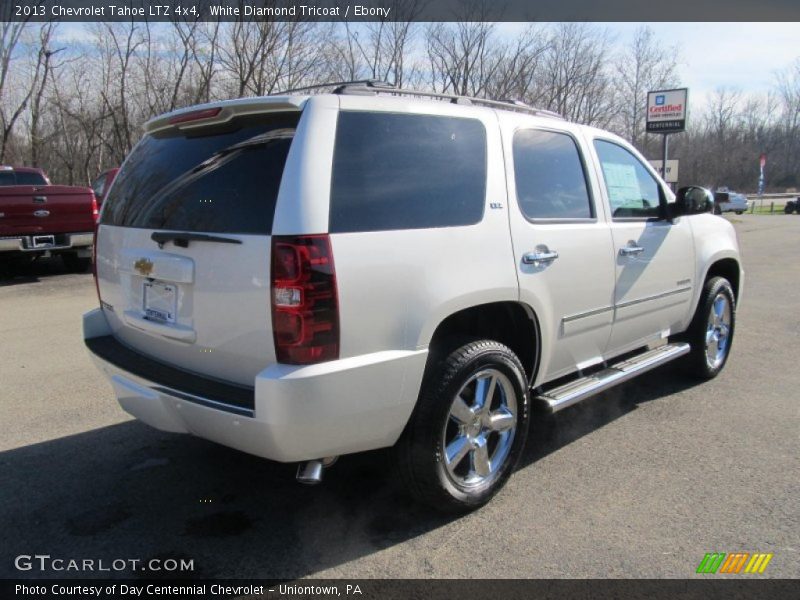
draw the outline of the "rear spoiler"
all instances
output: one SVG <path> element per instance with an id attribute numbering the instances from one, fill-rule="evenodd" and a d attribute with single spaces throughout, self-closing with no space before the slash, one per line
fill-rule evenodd
<path id="1" fill-rule="evenodd" d="M 245 98 L 222 102 L 199 105 L 177 110 L 154 118 L 144 124 L 144 129 L 146 133 L 172 128 L 177 128 L 182 131 L 217 124 L 223 124 L 238 116 L 273 112 L 278 111 L 301 111 L 309 96 L 271 96 L 269 97 Z"/>

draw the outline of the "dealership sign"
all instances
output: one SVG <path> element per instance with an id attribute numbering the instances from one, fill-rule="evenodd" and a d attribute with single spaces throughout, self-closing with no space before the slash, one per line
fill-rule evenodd
<path id="1" fill-rule="evenodd" d="M 663 170 L 663 160 L 651 160 L 649 161 L 653 168 L 660 173 L 664 173 L 664 181 L 668 183 L 678 183 L 679 171 L 679 160 L 675 159 L 669 159 L 667 162 L 666 171 Z"/>
<path id="2" fill-rule="evenodd" d="M 646 131 L 653 133 L 668 133 L 684 131 L 686 123 L 687 110 L 688 88 L 648 92 L 646 123 Z"/>

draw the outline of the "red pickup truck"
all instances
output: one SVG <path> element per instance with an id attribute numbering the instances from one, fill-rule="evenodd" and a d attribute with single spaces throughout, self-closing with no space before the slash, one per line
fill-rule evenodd
<path id="1" fill-rule="evenodd" d="M 20 167 L 0 166 L 0 263 L 9 263 L 17 261 L 29 261 L 38 256 L 44 255 L 61 254 L 67 269 L 84 272 L 91 264 L 91 250 L 95 225 L 98 215 L 97 203 L 92 188 L 86 187 L 52 185 L 42 169 Z"/>

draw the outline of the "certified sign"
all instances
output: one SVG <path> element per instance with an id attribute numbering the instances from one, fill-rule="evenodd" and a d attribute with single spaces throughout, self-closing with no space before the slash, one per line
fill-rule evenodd
<path id="1" fill-rule="evenodd" d="M 678 183 L 679 171 L 679 160 L 675 159 L 668 159 L 665 175 L 665 181 L 668 183 Z M 657 172 L 662 173 L 663 160 L 649 160 L 650 163 Z"/>
<path id="2" fill-rule="evenodd" d="M 684 131 L 686 122 L 687 110 L 688 88 L 648 92 L 648 97 L 646 121 L 646 131 L 654 133 L 668 133 Z"/>

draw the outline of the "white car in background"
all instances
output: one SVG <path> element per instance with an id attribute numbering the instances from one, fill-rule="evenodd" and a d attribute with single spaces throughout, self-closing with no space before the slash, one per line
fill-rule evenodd
<path id="1" fill-rule="evenodd" d="M 714 214 L 721 214 L 727 212 L 735 212 L 735 214 L 741 214 L 749 209 L 749 204 L 747 198 L 744 194 L 725 190 L 726 191 L 718 191 L 714 192 Z"/>

